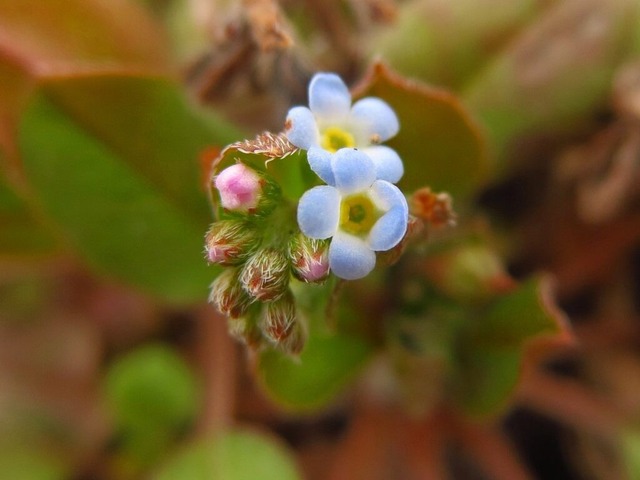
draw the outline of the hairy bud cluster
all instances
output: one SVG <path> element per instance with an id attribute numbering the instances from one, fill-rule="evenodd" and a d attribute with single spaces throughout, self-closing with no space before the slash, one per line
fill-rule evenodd
<path id="1" fill-rule="evenodd" d="M 300 233 L 290 206 L 283 201 L 279 185 L 264 173 L 256 171 L 244 164 L 239 163 L 222 170 L 212 181 L 222 208 L 221 219 L 211 225 L 205 239 L 206 258 L 209 262 L 226 267 L 211 286 L 210 302 L 222 313 L 228 316 L 228 327 L 231 335 L 253 349 L 270 344 L 291 355 L 299 354 L 305 344 L 306 332 L 297 312 L 294 297 L 289 287 L 292 275 L 301 281 L 315 283 L 324 281 L 329 273 L 328 242 L 319 240 L 313 240 Z"/>

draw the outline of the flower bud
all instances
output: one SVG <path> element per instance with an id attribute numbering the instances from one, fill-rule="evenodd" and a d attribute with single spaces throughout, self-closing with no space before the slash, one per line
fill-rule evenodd
<path id="1" fill-rule="evenodd" d="M 296 321 L 293 325 L 290 334 L 279 343 L 276 346 L 285 353 L 291 355 L 299 355 L 302 351 L 306 342 L 307 335 L 302 322 Z"/>
<path id="2" fill-rule="evenodd" d="M 271 212 L 277 203 L 280 196 L 280 187 L 273 181 L 268 179 L 249 167 L 241 163 L 237 163 L 225 169 L 214 178 L 214 185 L 219 192 L 221 205 L 226 211 L 247 214 L 265 214 Z"/>
<path id="3" fill-rule="evenodd" d="M 448 226 L 452 226 L 456 224 L 456 214 L 453 209 L 451 196 L 447 193 L 433 193 L 429 187 L 425 187 L 414 192 L 410 199 L 410 212 L 418 218 L 437 228 Z"/>
<path id="4" fill-rule="evenodd" d="M 257 349 L 263 344 L 264 338 L 254 315 L 248 313 L 238 318 L 228 318 L 228 330 L 230 335 L 234 338 L 240 341 L 252 349 Z"/>
<path id="5" fill-rule="evenodd" d="M 266 337 L 276 344 L 279 344 L 292 334 L 295 324 L 297 321 L 296 310 L 293 296 L 289 290 L 287 293 L 277 300 L 265 304 L 261 316 L 260 323 L 262 330 Z"/>
<path id="6" fill-rule="evenodd" d="M 426 265 L 426 273 L 436 286 L 445 293 L 462 302 L 484 302 L 514 288 L 515 282 L 506 271 L 500 258 L 495 251 L 483 244 L 470 243 L 456 246 L 450 250 L 432 257 Z"/>
<path id="7" fill-rule="evenodd" d="M 257 231 L 252 225 L 244 221 L 232 219 L 218 221 L 212 224 L 205 238 L 207 258 L 210 263 L 217 263 L 223 265 L 232 265 L 241 263 L 243 261 L 255 251 L 259 244 L 260 239 Z"/>
<path id="8" fill-rule="evenodd" d="M 233 318 L 237 318 L 245 314 L 249 306 L 253 301 L 247 294 L 238 280 L 238 268 L 229 268 L 223 270 L 211 285 L 211 290 L 209 298 L 209 302 L 215 305 L 219 311 L 223 314 Z"/>
<path id="9" fill-rule="evenodd" d="M 309 283 L 321 283 L 329 276 L 329 263 L 328 254 L 329 242 L 326 240 L 320 240 L 312 239 L 301 233 L 291 239 L 289 246 L 289 256 L 291 260 L 294 276 L 300 280 Z"/>
<path id="10" fill-rule="evenodd" d="M 287 290 L 290 272 L 288 259 L 282 251 L 274 248 L 266 248 L 256 252 L 244 265 L 240 276 L 240 280 L 246 292 L 253 298 L 263 301 L 272 301 L 281 297 Z"/>

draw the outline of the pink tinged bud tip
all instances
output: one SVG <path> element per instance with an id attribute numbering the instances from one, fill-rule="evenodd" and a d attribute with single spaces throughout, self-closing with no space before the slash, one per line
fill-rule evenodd
<path id="1" fill-rule="evenodd" d="M 240 211 L 247 212 L 256 208 L 258 204 L 262 187 L 262 182 L 260 176 L 253 170 L 243 164 L 239 163 L 227 168 L 215 177 L 214 186 L 219 190 L 222 207 L 231 211 Z"/>
<path id="2" fill-rule="evenodd" d="M 293 271 L 294 275 L 300 280 L 310 283 L 321 283 L 328 277 L 330 269 L 328 254 L 328 249 L 329 243 L 323 240 L 317 240 L 308 238 L 301 234 L 294 238 L 290 245 L 289 255 L 292 261 Z"/>
<path id="3" fill-rule="evenodd" d="M 254 252 L 259 243 L 259 236 L 253 227 L 249 224 L 245 222 L 236 220 L 223 220 L 214 223 L 210 228 L 205 239 L 205 247 L 208 261 L 211 263 L 217 263 L 223 265 L 232 265 L 240 263 Z"/>

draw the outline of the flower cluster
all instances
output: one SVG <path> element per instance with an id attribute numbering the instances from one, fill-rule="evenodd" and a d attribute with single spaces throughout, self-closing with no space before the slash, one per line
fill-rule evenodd
<path id="1" fill-rule="evenodd" d="M 394 136 L 399 130 L 398 118 L 388 104 L 377 98 L 364 98 L 351 105 L 351 97 L 345 84 L 335 74 L 319 73 L 312 79 L 309 89 L 309 107 L 295 107 L 290 110 L 283 135 L 261 134 L 256 140 L 239 142 L 226 148 L 214 163 L 212 185 L 219 218 L 211 227 L 206 237 L 206 255 L 208 262 L 225 267 L 212 284 L 210 300 L 221 312 L 229 317 L 229 328 L 232 334 L 254 348 L 265 344 L 275 346 L 291 354 L 299 353 L 305 341 L 305 329 L 291 289 L 292 277 L 307 283 L 322 283 L 332 271 L 335 276 L 349 280 L 365 277 L 375 266 L 378 252 L 388 251 L 400 244 L 407 230 L 408 204 L 402 192 L 394 185 L 403 175 L 403 163 L 395 150 L 379 144 Z M 293 194 L 287 189 L 287 177 L 277 177 L 278 167 L 281 172 L 296 166 L 305 171 L 307 192 Z M 300 163 L 295 164 L 285 157 L 296 153 Z"/>
<path id="2" fill-rule="evenodd" d="M 212 284 L 210 300 L 229 320 L 229 328 L 232 334 L 252 347 L 257 347 L 265 343 L 274 345 L 291 354 L 299 353 L 305 341 L 304 327 L 298 316 L 289 286 L 291 274 L 303 282 L 323 282 L 329 274 L 326 242 L 314 240 L 301 235 L 289 237 L 283 233 L 291 229 L 290 210 L 284 202 L 277 184 L 265 174 L 239 162 L 223 170 L 213 178 L 213 184 L 225 217 L 212 224 L 206 236 L 206 255 L 208 262 L 226 267 Z"/>
<path id="3" fill-rule="evenodd" d="M 408 208 L 404 195 L 394 184 L 403 176 L 403 163 L 394 149 L 378 144 L 393 137 L 399 131 L 399 121 L 390 106 L 379 98 L 367 97 L 352 104 L 351 96 L 346 86 L 336 74 L 320 73 L 314 76 L 309 87 L 309 107 L 297 106 L 289 111 L 285 125 L 285 133 L 290 142 L 299 148 L 306 150 L 310 167 L 327 185 L 314 187 L 303 195 L 298 205 L 297 217 L 300 229 L 306 236 L 317 240 L 332 238 L 329 251 L 329 265 L 335 276 L 350 280 L 364 277 L 374 268 L 376 261 L 375 252 L 389 250 L 397 245 L 407 232 Z"/>

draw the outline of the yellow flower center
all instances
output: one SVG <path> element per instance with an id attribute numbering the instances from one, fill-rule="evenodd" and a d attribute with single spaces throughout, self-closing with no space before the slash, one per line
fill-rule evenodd
<path id="1" fill-rule="evenodd" d="M 380 215 L 373 203 L 367 196 L 360 194 L 347 197 L 342 200 L 340 212 L 340 225 L 341 229 L 349 233 L 356 235 L 369 232 L 379 217 Z"/>
<path id="2" fill-rule="evenodd" d="M 333 153 L 342 148 L 348 148 L 355 147 L 355 139 L 350 133 L 338 127 L 328 127 L 323 131 L 321 138 L 321 144 L 322 148 Z"/>

